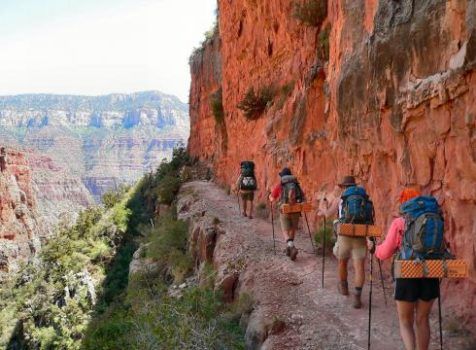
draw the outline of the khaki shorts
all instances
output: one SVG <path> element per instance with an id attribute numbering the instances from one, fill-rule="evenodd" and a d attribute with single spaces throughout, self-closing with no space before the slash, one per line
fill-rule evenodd
<path id="1" fill-rule="evenodd" d="M 284 214 L 280 213 L 280 219 L 281 227 L 283 231 L 296 230 L 298 229 L 298 225 L 300 217 L 300 213 L 296 213 Z"/>
<path id="2" fill-rule="evenodd" d="M 254 191 L 241 191 L 240 193 L 242 201 L 253 201 L 254 199 Z"/>
<path id="3" fill-rule="evenodd" d="M 334 255 L 340 260 L 352 258 L 353 259 L 365 259 L 367 252 L 367 246 L 365 237 L 351 237 L 343 236 L 339 235 L 335 244 L 333 250 Z"/>

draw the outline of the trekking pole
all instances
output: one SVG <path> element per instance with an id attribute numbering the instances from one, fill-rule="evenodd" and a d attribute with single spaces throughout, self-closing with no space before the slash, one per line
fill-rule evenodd
<path id="1" fill-rule="evenodd" d="M 274 255 L 276 255 L 276 249 L 275 238 L 274 221 L 273 205 L 271 201 L 270 202 L 271 217 L 272 225 L 272 231 L 273 239 Z"/>
<path id="2" fill-rule="evenodd" d="M 440 350 L 443 350 L 443 343 L 442 324 L 442 319 L 441 300 L 441 291 L 440 287 L 441 279 L 439 279 L 438 282 L 438 303 L 439 321 L 439 327 L 440 345 Z"/>
<path id="3" fill-rule="evenodd" d="M 381 264 L 381 262 L 378 258 L 377 260 L 379 268 L 380 277 L 381 283 L 384 299 L 385 306 L 387 306 L 387 300 L 385 286 L 383 276 Z"/>
<path id="4" fill-rule="evenodd" d="M 322 262 L 321 281 L 321 287 L 324 288 L 324 283 L 325 265 L 326 245 L 326 238 L 327 222 L 327 218 L 325 214 L 324 217 L 324 227 L 322 237 L 323 245 Z M 328 203 L 327 198 L 322 199 L 325 201 L 326 205 L 326 212 L 328 209 Z"/>
<path id="5" fill-rule="evenodd" d="M 372 301 L 372 297 L 373 277 L 373 255 L 371 252 L 370 257 L 370 280 L 369 299 L 369 306 L 368 325 L 368 350 L 370 350 L 371 344 L 371 319 Z"/>
<path id="6" fill-rule="evenodd" d="M 387 300 L 385 287 L 384 282 L 382 269 L 381 265 L 381 261 L 378 259 L 377 260 L 379 268 L 380 279 L 383 293 L 385 306 L 387 306 Z M 370 237 L 370 239 L 373 243 L 375 248 L 376 245 L 376 242 L 375 237 Z"/>
<path id="7" fill-rule="evenodd" d="M 314 254 L 316 254 L 316 250 L 312 237 L 310 230 L 310 227 L 308 221 L 307 216 L 305 212 L 303 212 L 304 214 L 305 220 L 307 227 L 309 235 L 311 242 L 312 247 L 314 252 Z"/>
<path id="8" fill-rule="evenodd" d="M 241 217 L 242 212 L 241 214 L 241 208 L 239 196 L 238 191 L 236 194 L 239 210 L 239 214 Z"/>
<path id="9" fill-rule="evenodd" d="M 325 264 L 326 246 L 326 239 L 327 221 L 326 216 L 324 216 L 324 221 L 323 240 L 323 245 L 322 262 L 321 281 L 321 285 L 323 289 L 324 287 L 324 282 Z"/>

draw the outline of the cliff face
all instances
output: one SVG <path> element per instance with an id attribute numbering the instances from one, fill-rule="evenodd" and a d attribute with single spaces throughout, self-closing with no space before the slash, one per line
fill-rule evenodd
<path id="1" fill-rule="evenodd" d="M 377 223 L 385 228 L 397 212 L 399 191 L 407 184 L 419 184 L 424 192 L 438 197 L 444 211 L 447 236 L 453 252 L 470 263 L 471 275 L 469 279 L 446 285 L 445 302 L 468 321 L 476 322 L 475 315 L 470 312 L 476 308 L 476 179 L 476 1 L 384 1 L 372 0 L 328 1 L 327 16 L 319 27 L 307 26 L 294 15 L 294 2 L 282 0 L 239 0 L 234 2 L 219 0 L 219 31 L 191 59 L 192 82 L 190 101 L 191 135 L 189 141 L 189 151 L 213 166 L 219 181 L 231 185 L 240 160 L 252 159 L 256 162 L 261 201 L 265 201 L 264 193 L 279 180 L 276 172 L 286 164 L 297 174 L 310 200 L 318 200 L 335 195 L 335 185 L 343 175 L 352 174 L 367 188 L 376 206 Z M 237 106 L 250 88 L 272 90 L 273 98 L 259 118 L 250 121 Z M 224 119 L 214 117 L 212 106 L 216 92 L 221 88 Z M 325 55 L 325 44 L 329 42 L 329 55 Z"/>
<path id="2" fill-rule="evenodd" d="M 93 199 L 79 177 L 75 177 L 66 170 L 55 164 L 51 158 L 31 152 L 20 152 L 6 147 L 6 166 L 0 173 L 0 273 L 16 271 L 20 262 L 33 258 L 40 248 L 42 239 L 52 235 L 59 225 L 68 226 L 74 223 L 80 211 L 94 203 Z"/>
<path id="3" fill-rule="evenodd" d="M 170 157 L 173 148 L 181 143 L 185 143 L 189 129 L 187 106 L 175 97 L 152 91 L 132 94 L 116 94 L 95 97 L 50 95 L 27 95 L 0 97 L 0 136 L 6 144 L 29 148 L 51 157 L 58 165 L 69 170 L 75 176 L 79 176 L 97 201 L 107 190 L 114 189 L 121 183 L 133 183 L 145 173 L 154 170 L 163 159 Z"/>
<path id="4" fill-rule="evenodd" d="M 18 263 L 29 259 L 34 256 L 40 245 L 39 238 L 41 227 L 38 222 L 38 216 L 36 212 L 37 201 L 34 192 L 32 184 L 32 175 L 26 158 L 24 154 L 16 151 L 7 151 L 7 159 L 6 168 L 0 172 L 0 275 L 7 272 L 16 271 L 19 267 Z"/>

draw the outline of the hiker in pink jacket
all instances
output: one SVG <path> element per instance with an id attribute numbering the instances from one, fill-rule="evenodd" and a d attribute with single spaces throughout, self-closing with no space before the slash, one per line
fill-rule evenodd
<path id="1" fill-rule="evenodd" d="M 395 297 L 400 327 L 400 333 L 404 343 L 406 350 L 428 350 L 430 339 L 430 332 L 429 317 L 434 300 L 438 297 L 439 293 L 438 279 L 420 278 L 396 278 Z M 368 247 L 371 252 L 375 250 L 375 255 L 378 259 L 383 260 L 390 258 L 398 251 L 401 245 L 405 228 L 405 220 L 401 216 L 393 220 L 383 243 L 376 247 L 374 241 L 368 240 Z M 401 204 L 413 198 L 420 196 L 420 192 L 411 188 L 407 188 L 402 191 L 400 198 Z"/>

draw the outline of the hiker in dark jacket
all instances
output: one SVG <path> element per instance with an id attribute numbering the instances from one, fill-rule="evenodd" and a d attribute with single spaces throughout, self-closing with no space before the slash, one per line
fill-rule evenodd
<path id="1" fill-rule="evenodd" d="M 288 204 L 289 198 L 290 195 L 296 197 L 298 202 L 303 201 L 303 194 L 295 176 L 293 176 L 289 168 L 283 168 L 279 175 L 281 179 L 279 184 L 275 186 L 269 196 L 270 203 L 273 203 L 279 201 L 280 208 L 284 204 Z M 300 213 L 283 213 L 280 211 L 280 220 L 282 233 L 286 242 L 286 255 L 290 257 L 290 259 L 294 261 L 297 257 L 298 251 L 294 244 L 295 235 L 298 228 Z M 293 191 L 300 193 L 288 194 L 288 189 L 290 184 L 294 189 Z"/>
<path id="2" fill-rule="evenodd" d="M 6 170 L 7 160 L 7 156 L 5 147 L 1 147 L 0 152 L 0 172 L 4 172 Z"/>
<path id="3" fill-rule="evenodd" d="M 241 164 L 241 172 L 237 178 L 235 182 L 234 189 L 235 193 L 240 196 L 243 206 L 243 216 L 247 217 L 252 220 L 253 216 L 253 204 L 255 191 L 257 190 L 257 182 L 254 171 L 254 163 L 250 161 L 242 161 Z M 243 172 L 245 166 L 249 166 L 248 171 L 250 173 Z M 249 208 L 249 214 L 248 211 L 248 206 Z"/>
<path id="4" fill-rule="evenodd" d="M 429 346 L 430 336 L 430 331 L 429 318 L 432 306 L 439 293 L 438 279 L 424 278 L 396 278 L 395 297 L 397 309 L 399 319 L 400 331 L 406 350 L 427 350 Z M 383 243 L 375 247 L 375 243 L 368 239 L 368 247 L 371 252 L 375 249 L 375 256 L 379 259 L 383 260 L 391 258 L 400 248 L 403 241 L 403 237 L 405 225 L 405 220 L 402 216 L 393 220 Z M 405 188 L 400 195 L 400 205 L 414 198 L 420 196 L 420 192 L 411 188 Z M 414 324 L 416 324 L 416 328 L 414 330 Z"/>
<path id="5" fill-rule="evenodd" d="M 348 260 L 352 258 L 354 269 L 354 285 L 355 289 L 353 295 L 354 295 L 353 308 L 362 308 L 361 298 L 362 290 L 365 280 L 365 260 L 367 252 L 366 237 L 350 237 L 338 235 L 333 251 L 334 254 L 338 260 L 338 268 L 339 280 L 337 288 L 340 294 L 347 296 L 349 295 L 348 282 Z M 334 221 L 334 229 L 341 219 L 343 215 L 343 200 L 338 194 L 332 201 L 328 209 L 321 209 L 318 213 L 319 216 L 332 217 L 337 213 L 338 219 Z M 357 185 L 354 176 L 345 176 L 342 181 L 338 185 L 341 189 L 341 193 L 348 188 Z"/>

